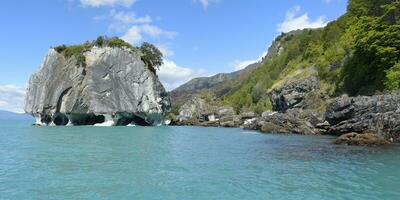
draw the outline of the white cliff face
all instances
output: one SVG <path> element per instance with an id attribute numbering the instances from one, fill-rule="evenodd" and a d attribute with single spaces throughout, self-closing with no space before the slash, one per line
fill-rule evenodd
<path id="1" fill-rule="evenodd" d="M 87 125 L 100 124 L 112 120 L 114 125 L 126 125 L 130 124 L 147 125 L 158 125 L 163 123 L 164 114 L 170 107 L 169 97 L 156 76 L 145 66 L 138 53 L 126 48 L 94 47 L 84 53 L 86 66 L 78 66 L 77 61 L 74 57 L 67 60 L 60 54 L 53 49 L 49 50 L 42 65 L 37 73 L 33 74 L 30 80 L 25 105 L 25 111 L 36 118 L 37 124 L 76 125 Z"/>

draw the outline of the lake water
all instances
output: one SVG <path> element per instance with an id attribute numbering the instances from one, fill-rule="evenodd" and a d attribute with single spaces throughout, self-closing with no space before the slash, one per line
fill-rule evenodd
<path id="1" fill-rule="evenodd" d="M 264 199 L 400 199 L 400 146 L 394 146 L 387 148 L 377 148 L 337 146 L 331 144 L 333 138 L 326 136 L 309 136 L 265 134 L 238 129 L 186 127 L 33 127 L 27 121 L 0 121 L 0 199 L 115 199 L 182 200 L 211 199 L 222 200 L 247 199 L 251 200 Z"/>

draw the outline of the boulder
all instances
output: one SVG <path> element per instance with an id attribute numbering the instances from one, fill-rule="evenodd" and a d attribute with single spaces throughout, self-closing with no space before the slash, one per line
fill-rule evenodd
<path id="1" fill-rule="evenodd" d="M 134 124 L 143 125 L 158 125 L 163 123 L 165 112 L 170 109 L 170 101 L 167 93 L 155 74 L 149 70 L 141 59 L 141 53 L 124 47 L 118 48 L 93 46 L 83 54 L 86 65 L 82 65 L 75 56 L 68 58 L 53 49 L 49 50 L 39 70 L 31 76 L 25 102 L 25 112 L 33 115 L 36 119 L 36 124 L 47 125 L 91 125 L 95 124 L 122 125 Z"/>
<path id="2" fill-rule="evenodd" d="M 382 137 L 376 134 L 366 133 L 367 134 L 351 133 L 347 133 L 349 134 L 344 134 L 337 138 L 334 142 L 334 144 L 342 145 L 343 144 L 352 145 L 369 146 L 388 145 L 390 144 L 390 142 Z"/>

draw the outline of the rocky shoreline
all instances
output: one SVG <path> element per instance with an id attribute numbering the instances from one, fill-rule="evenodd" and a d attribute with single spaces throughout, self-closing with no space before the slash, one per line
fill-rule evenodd
<path id="1" fill-rule="evenodd" d="M 202 99 L 197 97 L 193 98 L 180 108 L 180 112 L 176 119 L 171 120 L 171 125 L 184 126 L 191 126 L 222 127 L 241 128 L 260 131 L 264 133 L 289 133 L 311 135 L 333 135 L 338 137 L 336 144 L 360 145 L 386 145 L 392 142 L 400 142 L 400 94 L 395 93 L 382 95 L 353 97 L 343 96 L 328 100 L 325 111 L 317 111 L 304 108 L 298 105 L 304 104 L 304 94 L 298 93 L 296 97 L 293 93 L 287 93 L 297 101 L 293 101 L 287 97 L 282 98 L 276 93 L 272 99 L 280 99 L 281 102 L 274 104 L 276 109 L 273 111 L 266 111 L 259 115 L 253 112 L 243 112 L 237 115 L 231 106 L 214 107 L 209 105 Z M 303 90 L 307 93 L 311 91 Z"/>

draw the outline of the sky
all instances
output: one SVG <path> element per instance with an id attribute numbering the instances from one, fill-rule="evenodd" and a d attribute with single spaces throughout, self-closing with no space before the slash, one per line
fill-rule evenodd
<path id="1" fill-rule="evenodd" d="M 50 47 L 62 44 L 78 44 L 88 40 L 95 40 L 99 35 L 116 36 L 138 47 L 145 41 L 156 45 L 164 53 L 164 64 L 158 72 L 159 78 L 168 91 L 195 77 L 213 75 L 217 73 L 235 71 L 257 61 L 266 54 L 269 46 L 280 33 L 298 29 L 323 27 L 330 21 L 334 20 L 346 11 L 347 0 L 191 0 L 34 0 L 7 0 L 2 2 L 0 9 L 0 41 L 0 110 L 6 110 L 16 112 L 23 112 L 24 96 L 30 75 L 38 69 L 46 53 Z"/>

